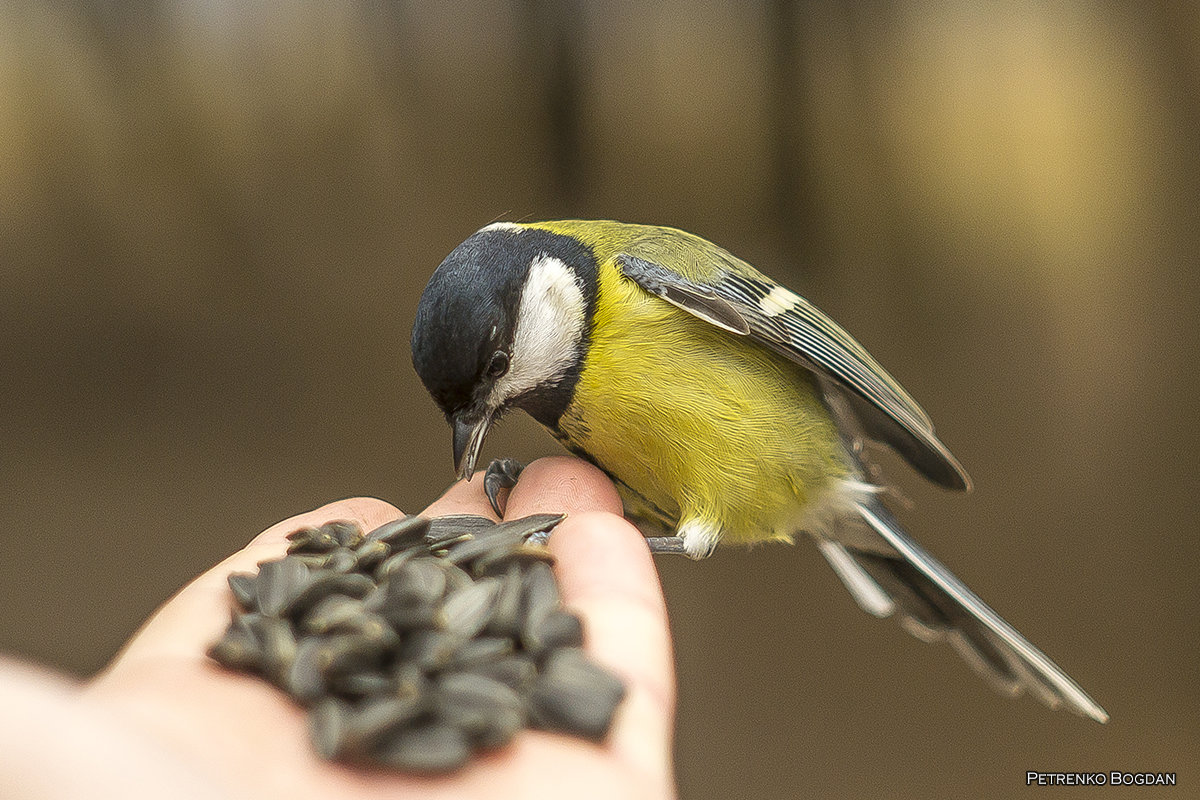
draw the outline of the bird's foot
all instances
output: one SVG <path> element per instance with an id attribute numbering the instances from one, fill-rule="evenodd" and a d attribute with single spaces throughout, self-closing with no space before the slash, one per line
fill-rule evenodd
<path id="1" fill-rule="evenodd" d="M 515 459 L 507 458 L 493 459 L 485 471 L 484 480 L 484 486 L 485 494 L 492 508 L 499 517 L 503 517 L 505 508 L 501 506 L 499 495 L 502 491 L 506 493 L 516 485 L 525 465 Z M 505 507 L 507 502 L 507 494 L 505 500 Z"/>
<path id="2" fill-rule="evenodd" d="M 664 537 L 647 537 L 646 541 L 650 551 L 653 554 L 667 554 L 690 555 L 685 545 L 683 538 L 679 536 L 666 536 Z"/>

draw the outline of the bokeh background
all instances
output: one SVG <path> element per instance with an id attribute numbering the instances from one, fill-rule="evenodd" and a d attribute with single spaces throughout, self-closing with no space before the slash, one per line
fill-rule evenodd
<path id="1" fill-rule="evenodd" d="M 0 650 L 84 676 L 102 667 L 146 615 L 178 586 L 274 521 L 343 496 L 370 493 L 415 511 L 450 482 L 449 433 L 410 368 L 407 334 L 427 275 L 462 238 L 491 220 L 590 217 L 672 224 L 714 239 L 810 297 L 854 333 L 922 402 L 979 487 L 971 497 L 946 494 L 895 468 L 912 508 L 902 514 L 933 552 L 1081 682 L 1114 716 L 1108 727 L 993 695 L 945 646 L 923 646 L 893 624 L 864 616 L 810 546 L 721 551 L 706 563 L 660 560 L 676 638 L 680 693 L 677 763 L 683 797 L 1009 797 L 1024 793 L 1025 770 L 1176 770 L 1182 798 L 1200 782 L 1196 474 L 1196 310 L 1200 241 L 1200 10 L 1189 2 L 675 2 L 266 3 L 225 0 L 137 3 L 45 0 L 0 5 L 0 456 L 5 554 L 0 561 Z M 558 447 L 528 419 L 508 419 L 484 454 L 535 457 Z"/>

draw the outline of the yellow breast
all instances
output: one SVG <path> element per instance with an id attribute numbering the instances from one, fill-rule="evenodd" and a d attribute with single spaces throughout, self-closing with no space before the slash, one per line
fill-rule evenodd
<path id="1" fill-rule="evenodd" d="M 598 299 L 590 344 L 573 402 L 559 423 L 561 433 L 629 487 L 625 494 L 630 511 L 644 513 L 647 502 L 672 522 L 699 520 L 720 525 L 723 540 L 737 542 L 791 538 L 810 501 L 832 481 L 850 474 L 836 428 L 823 404 L 811 373 L 757 345 L 720 330 L 647 293 L 623 277 L 611 263 L 601 261 Z"/>

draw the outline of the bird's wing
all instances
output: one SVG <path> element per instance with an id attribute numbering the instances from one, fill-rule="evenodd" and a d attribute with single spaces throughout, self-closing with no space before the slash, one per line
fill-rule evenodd
<path id="1" fill-rule="evenodd" d="M 813 371 L 820 380 L 831 410 L 842 421 L 853 421 L 866 437 L 889 444 L 929 480 L 951 489 L 968 490 L 972 482 L 962 466 L 936 436 L 929 417 L 906 392 L 848 333 L 811 303 L 721 250 L 713 254 L 720 263 L 705 265 L 708 276 L 704 281 L 690 279 L 670 268 L 631 251 L 617 254 L 616 262 L 623 275 L 647 291 L 692 314 L 734 334 L 742 335 Z"/>

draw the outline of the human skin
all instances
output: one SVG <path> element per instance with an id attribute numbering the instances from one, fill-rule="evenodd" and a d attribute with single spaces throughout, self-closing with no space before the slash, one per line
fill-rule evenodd
<path id="1" fill-rule="evenodd" d="M 356 520 L 367 531 L 402 514 L 380 499 L 358 498 L 340 501 L 271 526 L 251 543 L 190 583 L 154 614 L 107 669 L 91 681 L 75 684 L 46 670 L 12 662 L 0 662 L 0 706 L 7 708 L 0 732 L 0 796 L 11 798 L 141 797 L 366 800 L 374 798 L 672 798 L 675 790 L 671 756 L 675 690 L 669 629 L 657 574 L 641 534 L 620 516 L 621 502 L 607 477 L 583 461 L 564 457 L 539 460 L 527 468 L 508 499 L 507 518 L 560 510 L 569 514 L 549 538 L 564 604 L 583 618 L 587 652 L 622 678 L 628 690 L 606 743 L 599 745 L 556 734 L 523 730 L 510 745 L 482 755 L 454 775 L 435 777 L 406 775 L 329 763 L 318 758 L 309 744 L 305 712 L 273 687 L 256 678 L 223 670 L 204 655 L 227 625 L 232 602 L 225 579 L 233 571 L 253 571 L 259 562 L 284 555 L 290 531 L 338 519 Z M 494 518 L 478 477 L 455 485 L 423 512 L 429 515 L 468 513 Z"/>

